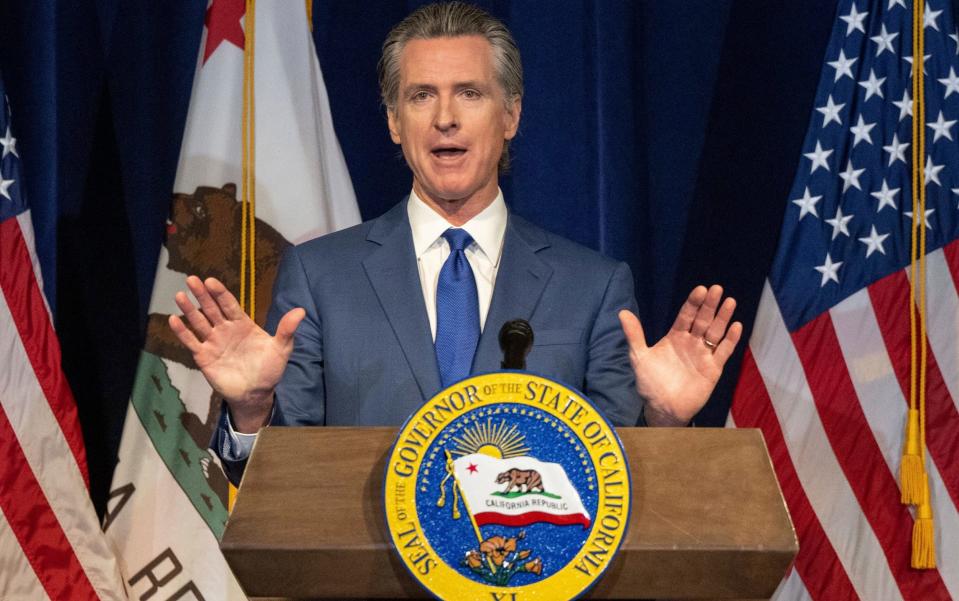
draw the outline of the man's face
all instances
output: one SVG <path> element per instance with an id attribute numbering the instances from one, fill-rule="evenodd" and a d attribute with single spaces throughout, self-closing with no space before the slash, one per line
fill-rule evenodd
<path id="1" fill-rule="evenodd" d="M 414 191 L 427 203 L 439 206 L 458 201 L 485 206 L 496 196 L 498 165 L 505 141 L 514 138 L 518 125 L 521 106 L 517 97 L 508 111 L 503 90 L 496 78 L 491 44 L 480 35 L 410 41 L 405 45 L 400 58 L 400 86 L 395 108 L 388 112 L 389 129 L 394 142 L 401 144 L 404 155 L 414 175 Z"/>

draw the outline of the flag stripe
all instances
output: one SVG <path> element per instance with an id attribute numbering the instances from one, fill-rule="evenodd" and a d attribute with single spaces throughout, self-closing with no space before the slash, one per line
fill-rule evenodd
<path id="1" fill-rule="evenodd" d="M 935 463 L 930 461 L 927 470 L 930 488 L 930 501 L 933 509 L 934 521 L 935 549 L 938 559 L 937 568 L 950 595 L 949 599 L 959 599 L 959 566 L 953 559 L 959 556 L 959 538 L 952 533 L 959 532 L 959 512 L 945 489 L 941 474 Z"/>
<path id="2" fill-rule="evenodd" d="M 949 597 L 937 570 L 915 572 L 909 568 L 911 553 L 913 519 L 906 507 L 898 503 L 900 492 L 894 476 L 888 469 L 863 413 L 847 370 L 832 323 L 831 315 L 826 311 L 794 333 L 793 338 L 826 433 L 835 455 L 858 499 L 863 512 L 879 539 L 904 598 L 908 600 L 922 600 Z"/>
<path id="3" fill-rule="evenodd" d="M 892 475 L 898 474 L 903 444 L 903 434 L 908 404 L 901 394 L 895 371 L 886 352 L 881 331 L 868 292 L 863 289 L 841 303 L 830 311 L 838 340 L 858 398 L 862 400 L 861 407 Z M 945 489 L 935 462 L 929 462 L 928 466 L 932 495 L 931 500 L 937 524 L 937 551 L 941 557 L 959 557 L 959 537 L 938 535 L 943 532 L 959 532 L 959 513 Z M 946 586 L 954 596 L 959 591 L 959 574 L 956 570 L 940 569 L 940 573 Z"/>
<path id="4" fill-rule="evenodd" d="M 14 323 L 25 348 L 30 364 L 72 453 L 87 488 L 89 484 L 82 434 L 78 421 L 75 401 L 61 368 L 60 346 L 52 325 L 43 295 L 34 276 L 33 263 L 17 219 L 8 219 L 0 224 L 0 262 L 0 286 Z"/>
<path id="5" fill-rule="evenodd" d="M 955 287 L 959 292 L 959 240 L 952 242 L 944 247 L 943 250 L 944 257 L 953 281 Z"/>
<path id="6" fill-rule="evenodd" d="M 52 599 L 97 600 L 98 596 L 78 560 L 66 536 L 20 446 L 15 432 L 4 408 L 0 407 L 0 462 L 0 506 L 25 555 L 42 583 L 45 590 Z"/>
<path id="7" fill-rule="evenodd" d="M 736 393 L 744 401 L 733 406 L 732 411 L 737 427 L 758 427 L 762 431 L 797 534 L 802 542 L 795 561 L 795 568 L 801 575 L 812 598 L 817 600 L 836 599 L 857 599 L 856 592 L 803 489 L 791 459 L 778 421 L 766 388 L 751 352 L 747 349 L 743 361 L 742 370 Z"/>
<path id="8" fill-rule="evenodd" d="M 494 512 L 480 512 L 473 515 L 478 526 L 493 524 L 514 527 L 524 526 L 541 522 L 564 526 L 571 525 L 580 525 L 587 529 L 591 522 L 584 514 L 556 514 L 538 511 L 528 511 L 522 514 L 510 515 Z"/>
<path id="9" fill-rule="evenodd" d="M 118 566 L 102 532 L 88 492 L 89 484 L 82 433 L 77 418 L 76 404 L 61 368 L 61 353 L 42 285 L 29 208 L 24 199 L 19 156 L 5 148 L 0 165 L 0 179 L 5 181 L 0 198 L 0 320 L 0 488 L 0 511 L 3 515 L 0 531 L 0 598 L 99 599 L 103 601 L 126 598 Z M 10 113 L 0 79 L 0 131 L 11 137 Z"/>
<path id="10" fill-rule="evenodd" d="M 24 554 L 17 539 L 0 507 L 0 555 L 4 569 L 0 569 L 0 590 L 8 599 L 43 600 L 49 600 L 48 596 L 27 558 Z"/>
<path id="11" fill-rule="evenodd" d="M 907 407 L 899 394 L 892 395 L 883 387 L 892 385 L 898 393 L 898 383 L 877 322 L 867 290 L 862 289 L 831 309 L 830 315 L 838 343 L 857 397 L 862 400 L 860 407 L 886 463 L 888 470 L 893 474 L 898 474 L 902 450 L 902 443 Z"/>
<path id="12" fill-rule="evenodd" d="M 39 259 L 35 247 L 35 235 L 32 224 L 32 215 L 31 210 L 27 210 L 17 215 L 16 218 L 20 224 L 20 228 L 28 254 L 31 259 L 34 274 L 34 278 L 43 293 L 43 281 Z M 40 294 L 49 315 L 51 314 L 47 300 L 44 294 Z"/>
<path id="13" fill-rule="evenodd" d="M 935 301 L 928 303 L 928 338 L 947 392 L 955 405 L 959 406 L 959 341 L 957 341 L 957 328 L 956 319 L 959 314 L 959 293 L 955 287 L 953 274 L 944 251 L 937 251 L 929 255 L 927 264 L 928 274 L 927 282 L 929 298 Z"/>
<path id="14" fill-rule="evenodd" d="M 959 503 L 959 437 L 955 436 L 959 429 L 959 413 L 947 390 L 934 353 L 929 352 L 927 378 L 927 422 L 926 439 L 929 453 L 938 466 L 946 488 L 954 503 Z M 910 371 L 909 364 L 909 323 L 905 308 L 909 302 L 909 284 L 905 272 L 898 272 L 872 285 L 869 289 L 870 297 L 874 306 L 885 345 L 893 359 L 892 363 L 897 376 L 904 403 L 908 404 Z"/>
<path id="15" fill-rule="evenodd" d="M 757 314 L 755 332 L 750 343 L 750 350 L 764 381 L 793 464 L 803 489 L 828 538 L 839 557 L 860 598 L 890 600 L 901 599 L 901 594 L 875 534 L 863 515 L 859 504 L 834 455 L 816 409 L 800 362 L 767 279 Z M 737 395 L 737 404 L 743 398 Z"/>
<path id="16" fill-rule="evenodd" d="M 105 596 L 122 590 L 116 563 L 101 531 L 81 474 L 57 421 L 31 368 L 26 350 L 10 317 L 0 320 L 0 355 L 8 360 L 0 371 L 0 405 L 16 436 L 18 446 L 40 488 L 42 496 L 37 499 L 51 508 L 92 583 Z M 0 316 L 8 316 L 10 312 L 4 295 L 0 294 Z M 19 504 L 28 505 L 33 501 L 28 497 L 20 497 Z"/>
<path id="17" fill-rule="evenodd" d="M 797 601 L 812 601 L 813 599 L 799 574 L 796 570 L 791 570 L 783 580 L 769 601 L 778 601 L 782 600 Z"/>

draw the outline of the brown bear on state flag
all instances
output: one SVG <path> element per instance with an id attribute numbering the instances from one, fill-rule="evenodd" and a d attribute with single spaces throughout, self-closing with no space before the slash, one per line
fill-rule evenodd
<path id="1" fill-rule="evenodd" d="M 218 279 L 239 298 L 242 219 L 242 204 L 236 199 L 237 186 L 230 182 L 220 187 L 198 186 L 193 194 L 177 193 L 173 195 L 171 211 L 164 244 L 168 252 L 167 268 L 183 274 L 202 273 Z M 255 321 L 262 326 L 271 302 L 272 288 L 280 258 L 291 243 L 265 221 L 256 218 L 255 255 L 256 259 Z M 150 313 L 144 350 L 161 358 L 181 364 L 190 369 L 198 369 L 191 355 L 175 337 L 168 324 L 169 315 L 162 313 Z M 185 407 L 179 417 L 182 426 L 200 449 L 207 449 L 220 410 L 221 398 L 214 393 L 210 397 L 205 416 L 194 413 Z M 227 487 L 218 468 L 204 472 L 211 486 L 225 504 Z"/>

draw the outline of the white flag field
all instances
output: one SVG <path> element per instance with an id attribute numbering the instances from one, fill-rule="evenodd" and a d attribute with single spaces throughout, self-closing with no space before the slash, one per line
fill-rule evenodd
<path id="1" fill-rule="evenodd" d="M 239 293 L 243 190 L 244 46 L 254 40 L 254 117 L 247 122 L 255 142 L 255 286 L 256 318 L 262 324 L 269 305 L 272 285 L 280 255 L 289 246 L 361 221 L 347 169 L 333 127 L 326 91 L 312 39 L 304 3 L 278 0 L 257 1 L 254 15 L 246 14 L 243 0 L 213 0 L 209 3 L 175 182 L 166 240 L 160 254 L 150 308 L 148 331 L 127 413 L 104 529 L 117 550 L 124 577 L 134 598 L 165 598 L 245 599 L 217 546 L 228 516 L 228 485 L 209 446 L 221 405 L 190 356 L 167 327 L 168 315 L 178 312 L 173 300 L 188 274 L 221 279 L 235 294 Z"/>
<path id="2" fill-rule="evenodd" d="M 580 525 L 587 529 L 591 522 L 590 514 L 585 508 L 577 491 L 560 464 L 545 462 L 526 456 L 503 459 L 477 453 L 464 456 L 452 461 L 456 482 L 464 498 L 466 505 L 477 525 L 497 524 L 508 526 L 523 526 L 541 522 L 559 525 Z"/>

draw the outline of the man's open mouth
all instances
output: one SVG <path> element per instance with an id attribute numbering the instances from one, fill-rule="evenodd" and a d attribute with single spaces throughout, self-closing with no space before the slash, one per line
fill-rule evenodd
<path id="1" fill-rule="evenodd" d="M 460 157 L 466 153 L 466 149 L 461 147 L 453 146 L 440 146 L 431 150 L 431 153 L 438 158 L 445 159 L 452 159 Z"/>

